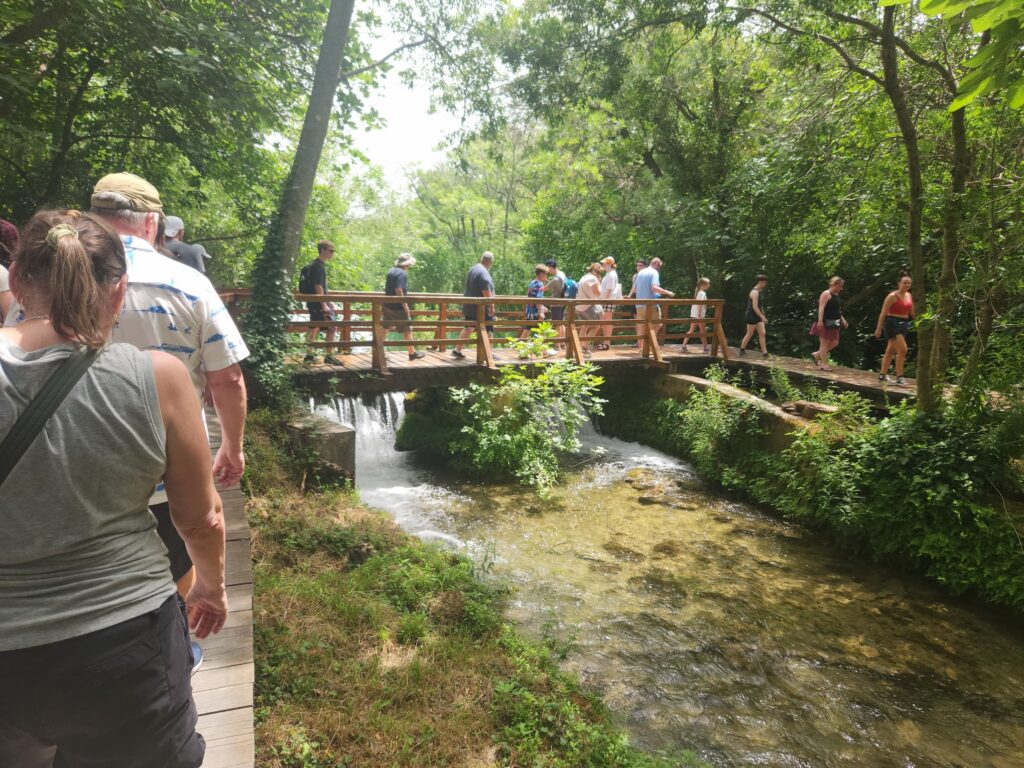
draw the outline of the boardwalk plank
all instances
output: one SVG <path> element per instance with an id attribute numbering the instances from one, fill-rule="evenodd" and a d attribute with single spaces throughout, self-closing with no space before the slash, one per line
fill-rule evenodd
<path id="1" fill-rule="evenodd" d="M 230 610 L 223 631 L 200 642 L 204 652 L 203 666 L 192 679 L 193 696 L 200 716 L 198 729 L 207 741 L 207 750 L 203 768 L 253 768 L 255 761 L 253 714 L 254 665 L 253 660 L 253 603 L 250 532 L 244 513 L 244 497 L 239 487 L 219 489 L 224 509 L 226 525 L 226 577 Z M 212 448 L 215 452 L 220 440 L 220 430 L 214 412 L 207 410 L 207 420 Z"/>

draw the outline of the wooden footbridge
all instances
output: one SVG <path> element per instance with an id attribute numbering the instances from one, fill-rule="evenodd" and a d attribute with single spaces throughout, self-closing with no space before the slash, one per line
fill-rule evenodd
<path id="1" fill-rule="evenodd" d="M 722 324 L 725 307 L 723 300 L 666 299 L 601 301 L 600 320 L 587 310 L 593 301 L 580 299 L 541 299 L 546 311 L 546 320 L 526 320 L 526 306 L 537 301 L 520 295 L 470 299 L 459 295 L 422 293 L 401 297 L 410 309 L 410 322 L 398 328 L 388 320 L 385 306 L 401 302 L 397 297 L 365 292 L 335 292 L 324 296 L 297 294 L 288 329 L 292 344 L 288 362 L 293 380 L 302 390 L 322 394 L 412 390 L 418 387 L 461 385 L 476 377 L 486 377 L 509 365 L 542 365 L 558 360 L 589 361 L 603 369 L 650 368 L 700 374 L 707 365 L 717 361 L 732 369 L 763 375 L 767 368 L 780 367 L 797 380 L 858 392 L 877 401 L 895 402 L 914 396 L 914 381 L 903 387 L 881 384 L 876 374 L 847 368 L 817 369 L 810 360 L 748 352 L 744 357 L 728 346 Z M 244 324 L 252 292 L 241 290 L 221 294 L 231 313 Z M 311 322 L 304 302 L 324 299 L 333 306 L 332 319 Z M 532 354 L 520 337 L 542 330 L 547 337 L 548 353 Z M 692 327 L 691 308 L 697 303 L 707 308 L 686 349 L 682 345 Z M 307 338 L 313 328 L 319 329 L 313 342 Z M 409 349 L 423 355 L 410 358 Z M 412 339 L 402 338 L 407 328 Z"/>

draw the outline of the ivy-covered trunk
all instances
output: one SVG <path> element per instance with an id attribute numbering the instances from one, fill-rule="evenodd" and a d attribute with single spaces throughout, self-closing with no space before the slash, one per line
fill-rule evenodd
<path id="1" fill-rule="evenodd" d="M 246 330 L 253 353 L 248 365 L 273 398 L 285 388 L 282 369 L 287 338 L 286 331 L 290 306 L 291 281 L 299 250 L 304 223 L 328 129 L 341 74 L 341 66 L 354 7 L 354 0 L 332 0 L 315 71 L 313 86 L 296 152 L 261 254 L 254 269 L 253 308 L 247 315 Z"/>

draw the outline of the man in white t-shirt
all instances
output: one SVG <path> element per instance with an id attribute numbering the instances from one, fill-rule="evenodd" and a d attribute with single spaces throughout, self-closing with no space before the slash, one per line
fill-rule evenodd
<path id="1" fill-rule="evenodd" d="M 161 255 L 153 248 L 163 211 L 158 191 L 145 180 L 128 172 L 107 175 L 94 186 L 91 210 L 120 233 L 126 252 L 128 286 L 121 316 L 113 332 L 111 340 L 130 343 L 142 349 L 163 350 L 181 359 L 189 370 L 199 399 L 208 385 L 221 427 L 222 441 L 212 466 L 215 477 L 224 487 L 238 483 L 244 470 L 243 436 L 246 411 L 246 391 L 239 362 L 250 354 L 229 313 L 209 280 L 196 270 Z M 172 574 L 182 595 L 186 595 L 194 577 L 190 561 L 170 518 L 166 497 L 161 484 L 149 502 L 172 560 Z"/>
<path id="2" fill-rule="evenodd" d="M 605 341 L 595 346 L 600 349 L 610 349 L 610 344 L 612 333 L 611 321 L 616 305 L 605 303 L 610 300 L 617 300 L 622 298 L 622 291 L 617 272 L 617 267 L 613 257 L 609 256 L 600 261 L 605 274 L 601 281 L 600 297 L 604 303 L 602 318 L 606 324 L 601 327 Z"/>

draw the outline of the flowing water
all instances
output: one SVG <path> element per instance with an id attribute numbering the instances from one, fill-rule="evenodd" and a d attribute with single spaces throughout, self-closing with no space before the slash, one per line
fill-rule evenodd
<path id="1" fill-rule="evenodd" d="M 548 501 L 521 488 L 455 479 L 418 466 L 412 456 L 393 451 L 394 428 L 402 417 L 402 396 L 393 394 L 367 402 L 350 398 L 317 407 L 319 413 L 357 427 L 357 487 L 365 503 L 389 512 L 405 530 L 493 560 L 496 572 L 515 586 L 509 616 L 529 634 L 574 640 L 566 664 L 602 693 L 638 745 L 659 751 L 689 747 L 717 766 L 913 766 L 1024 767 L 1024 635 L 1019 627 L 944 596 L 932 585 L 841 554 L 812 534 L 703 488 L 687 464 L 644 447 L 589 433 L 586 443 L 605 452 L 574 469 Z"/>

